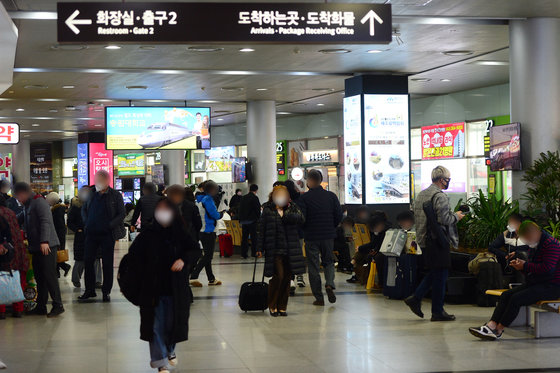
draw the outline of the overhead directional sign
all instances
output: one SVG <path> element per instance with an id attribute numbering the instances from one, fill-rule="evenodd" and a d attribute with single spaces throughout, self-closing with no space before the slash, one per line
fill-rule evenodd
<path id="1" fill-rule="evenodd" d="M 65 2 L 58 4 L 58 41 L 62 43 L 95 43 L 118 42 L 145 43 L 222 43 L 232 42 L 255 43 L 314 43 L 318 44 L 389 43 L 392 37 L 391 4 L 315 3 L 162 3 L 154 2 L 136 3 L 132 2 L 98 3 Z"/>

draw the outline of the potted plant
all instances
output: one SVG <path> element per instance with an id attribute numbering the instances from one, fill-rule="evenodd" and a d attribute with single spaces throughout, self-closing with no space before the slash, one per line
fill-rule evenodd
<path id="1" fill-rule="evenodd" d="M 560 155 L 558 151 L 553 152 L 548 151 L 540 153 L 539 159 L 535 160 L 533 164 L 530 168 L 526 169 L 522 181 L 527 183 L 527 192 L 523 195 L 523 199 L 526 203 L 527 215 L 533 217 L 541 226 L 548 225 L 554 225 L 560 222 Z"/>

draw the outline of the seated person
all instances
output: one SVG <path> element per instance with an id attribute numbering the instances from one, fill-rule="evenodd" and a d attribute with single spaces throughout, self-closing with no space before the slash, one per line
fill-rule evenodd
<path id="1" fill-rule="evenodd" d="M 350 253 L 350 245 L 354 246 L 353 245 L 353 241 L 352 232 L 354 225 L 354 219 L 347 216 L 342 220 L 341 224 L 337 227 L 336 232 L 337 235 L 334 242 L 334 250 L 338 252 L 338 264 L 337 271 L 351 274 L 353 269 L 352 267 Z"/>
<path id="2" fill-rule="evenodd" d="M 355 222 L 357 224 L 362 224 L 369 225 L 371 220 L 371 215 L 372 215 L 368 207 L 364 205 L 361 206 L 356 209 Z"/>
<path id="3" fill-rule="evenodd" d="M 527 283 L 504 292 L 501 296 L 489 322 L 478 328 L 470 328 L 469 332 L 473 335 L 484 340 L 494 341 L 501 337 L 505 328 L 509 326 L 516 318 L 521 307 L 530 305 L 543 300 L 552 300 L 560 298 L 560 243 L 532 221 L 524 221 L 519 228 L 519 236 L 529 247 L 528 260 L 514 259 L 508 264 L 517 270 L 522 271 L 527 275 Z"/>
<path id="4" fill-rule="evenodd" d="M 376 262 L 377 270 L 379 274 L 379 278 L 383 278 L 384 260 L 384 255 L 379 252 L 382 244 L 385 237 L 385 233 L 389 227 L 385 213 L 375 213 L 372 217 L 370 224 L 370 242 L 357 248 L 356 252 L 352 260 L 354 267 L 355 275 L 346 281 L 352 283 L 358 282 L 364 285 L 367 281 L 368 273 L 364 270 L 364 266 L 371 262 L 373 258 Z"/>
<path id="5" fill-rule="evenodd" d="M 408 232 L 414 230 L 414 226 L 415 222 L 414 218 L 414 214 L 412 211 L 408 210 L 402 212 L 398 214 L 396 218 L 397 220 L 397 224 L 399 225 L 400 229 L 402 229 Z"/>
<path id="6" fill-rule="evenodd" d="M 494 240 L 489 246 L 488 251 L 496 255 L 498 261 L 504 269 L 511 268 L 507 265 L 509 260 L 513 259 L 514 251 L 519 259 L 527 259 L 527 253 L 529 248 L 519 237 L 517 232 L 523 220 L 523 216 L 517 213 L 512 213 L 508 219 L 507 229 Z"/>

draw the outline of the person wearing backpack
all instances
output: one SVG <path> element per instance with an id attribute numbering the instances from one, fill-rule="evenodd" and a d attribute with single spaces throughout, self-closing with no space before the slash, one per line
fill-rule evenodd
<path id="1" fill-rule="evenodd" d="M 417 242 L 423 252 L 425 263 L 429 271 L 417 288 L 415 293 L 404 300 L 414 314 L 422 318 L 424 317 L 421 307 L 422 298 L 432 289 L 432 316 L 431 321 L 455 321 L 455 316 L 447 313 L 444 309 L 444 298 L 449 269 L 451 265 L 450 246 L 458 247 L 457 222 L 463 218 L 464 214 L 460 211 L 455 213 L 450 209 L 449 197 L 442 191 L 448 189 L 451 179 L 449 170 L 442 166 L 437 166 L 431 173 L 432 183 L 428 188 L 420 192 L 415 199 L 413 208 L 415 220 Z"/>
<path id="2" fill-rule="evenodd" d="M 198 280 L 201 270 L 205 269 L 209 286 L 215 286 L 222 285 L 222 282 L 215 277 L 212 270 L 212 261 L 215 249 L 216 235 L 215 230 L 217 221 L 221 218 L 222 214 L 217 209 L 214 201 L 214 197 L 218 192 L 218 186 L 213 180 L 209 180 L 204 183 L 204 192 L 196 195 L 196 203 L 199 209 L 202 220 L 202 225 L 201 232 L 199 236 L 204 252 L 202 256 L 198 261 L 191 274 L 191 286 L 196 287 L 203 287 L 202 283 Z"/>

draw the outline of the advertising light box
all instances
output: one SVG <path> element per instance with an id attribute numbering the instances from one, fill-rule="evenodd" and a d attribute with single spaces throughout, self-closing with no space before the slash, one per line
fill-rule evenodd
<path id="1" fill-rule="evenodd" d="M 235 156 L 235 146 L 225 146 L 223 147 L 216 147 L 206 150 L 205 149 L 206 167 L 206 172 L 217 172 L 232 171 L 232 163 Z"/>
<path id="2" fill-rule="evenodd" d="M 145 157 L 144 153 L 134 153 L 132 154 L 120 154 L 117 156 L 118 164 L 118 175 L 120 176 L 145 175 Z"/>
<path id="3" fill-rule="evenodd" d="M 107 149 L 114 150 L 159 149 L 210 149 L 210 108 L 174 107 L 106 107 L 106 139 Z"/>
<path id="4" fill-rule="evenodd" d="M 348 97 L 344 98 L 343 105 L 344 139 L 344 157 L 345 189 L 345 204 L 363 204 L 362 187 L 362 152 L 361 148 L 362 142 L 361 117 L 361 95 L 356 96 Z"/>
<path id="5" fill-rule="evenodd" d="M 425 160 L 448 159 L 455 158 L 464 158 L 465 154 L 465 123 L 441 124 L 423 127 L 421 128 L 422 144 L 422 159 Z"/>
<path id="6" fill-rule="evenodd" d="M 97 172 L 101 170 L 104 170 L 108 172 L 110 177 L 110 186 L 113 187 L 113 151 L 105 149 L 105 144 L 101 143 L 89 143 L 89 177 L 90 185 L 94 185 L 94 177 Z"/>
<path id="7" fill-rule="evenodd" d="M 81 143 L 77 145 L 77 153 L 78 163 L 77 167 L 78 185 L 78 189 L 83 187 L 89 185 L 89 163 L 88 143 Z"/>
<path id="8" fill-rule="evenodd" d="M 498 126 L 494 126 L 490 128 L 490 171 L 515 170 L 521 170 L 521 143 L 520 139 L 521 133 L 521 128 L 520 123 L 514 123 Z"/>
<path id="9" fill-rule="evenodd" d="M 410 202 L 409 126 L 409 109 L 408 94 L 396 95 L 374 94 L 376 95 L 364 95 L 364 108 L 365 168 L 365 188 L 366 194 L 365 203 L 370 204 L 393 204 Z"/>

